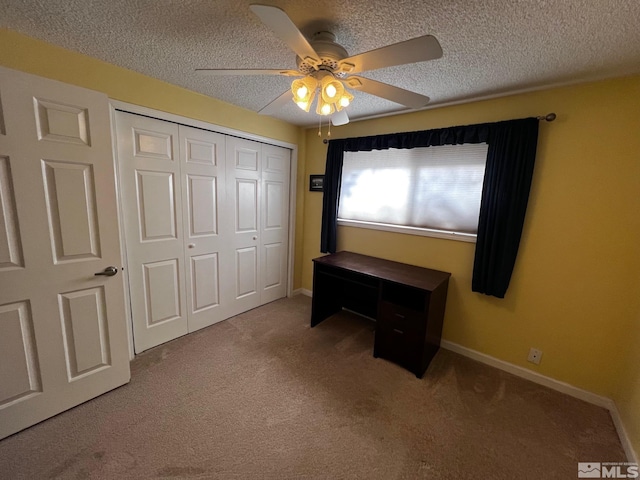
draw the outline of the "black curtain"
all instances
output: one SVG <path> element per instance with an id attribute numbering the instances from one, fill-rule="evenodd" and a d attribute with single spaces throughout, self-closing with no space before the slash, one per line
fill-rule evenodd
<path id="1" fill-rule="evenodd" d="M 520 120 L 495 123 L 490 132 L 478 227 L 472 282 L 472 291 L 503 298 L 507 290 L 515 263 L 521 237 L 532 179 L 536 154 L 539 122 L 535 117 Z"/>
<path id="2" fill-rule="evenodd" d="M 337 224 L 338 204 L 344 151 L 365 151 L 395 148 L 409 148 L 472 143 L 489 143 L 481 205 L 473 273 L 472 290 L 503 298 L 510 280 L 519 244 L 532 177 L 538 134 L 538 121 L 535 117 L 517 120 L 462 126 L 422 131 L 333 140 L 329 141 L 325 173 L 321 238 L 321 252 L 326 253 L 335 253 L 337 244 Z"/>

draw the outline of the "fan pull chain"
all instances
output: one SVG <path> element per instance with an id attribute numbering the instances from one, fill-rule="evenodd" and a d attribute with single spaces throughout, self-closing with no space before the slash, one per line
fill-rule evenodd
<path id="1" fill-rule="evenodd" d="M 319 117 L 319 125 L 318 136 L 321 137 L 321 118 L 323 117 Z"/>
<path id="2" fill-rule="evenodd" d="M 330 137 L 331 135 L 331 130 L 330 132 L 331 125 L 331 121 L 329 121 L 328 126 L 328 130 L 327 137 Z"/>

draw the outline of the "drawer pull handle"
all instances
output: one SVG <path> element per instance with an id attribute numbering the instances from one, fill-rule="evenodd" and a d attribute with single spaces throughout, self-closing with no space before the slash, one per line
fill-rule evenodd
<path id="1" fill-rule="evenodd" d="M 403 315 L 396 313 L 395 316 L 401 318 L 401 319 L 405 319 L 406 317 Z"/>
<path id="2" fill-rule="evenodd" d="M 400 334 L 404 334 L 404 332 L 402 330 L 396 329 L 394 327 L 393 331 Z"/>

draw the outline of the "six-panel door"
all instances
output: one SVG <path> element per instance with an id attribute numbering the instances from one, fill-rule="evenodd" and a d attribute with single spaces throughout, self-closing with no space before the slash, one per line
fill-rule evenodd
<path id="1" fill-rule="evenodd" d="M 112 151 L 107 97 L 103 94 L 0 68 L 0 439 L 129 381 L 129 357 L 123 291 Z M 113 265 L 119 270 L 115 276 L 97 275 Z"/>
<path id="2" fill-rule="evenodd" d="M 117 111 L 116 120 L 121 200 L 125 230 L 135 348 L 137 353 L 188 333 L 186 302 L 182 192 L 183 187 L 180 174 L 179 125 Z"/>

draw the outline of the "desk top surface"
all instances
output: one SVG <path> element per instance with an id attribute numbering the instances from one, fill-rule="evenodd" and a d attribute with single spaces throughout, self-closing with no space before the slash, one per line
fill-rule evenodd
<path id="1" fill-rule="evenodd" d="M 429 291 L 433 290 L 450 277 L 451 273 L 406 264 L 350 252 L 344 251 L 312 259 L 316 263 L 334 267 L 406 285 Z"/>

